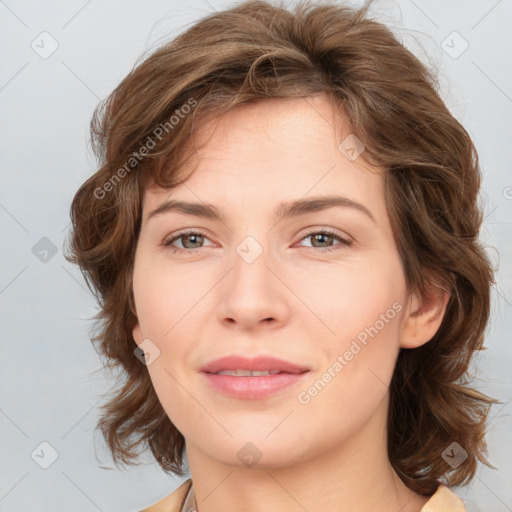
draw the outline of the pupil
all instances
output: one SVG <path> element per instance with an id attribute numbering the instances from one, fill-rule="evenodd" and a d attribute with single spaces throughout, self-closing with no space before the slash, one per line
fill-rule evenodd
<path id="1" fill-rule="evenodd" d="M 189 234 L 191 235 L 186 235 L 185 238 L 187 240 L 192 239 L 192 244 L 197 243 L 201 242 L 200 241 L 196 240 L 194 242 L 194 239 L 197 239 L 202 238 L 202 235 L 201 235 Z M 193 248 L 195 248 L 194 246 Z"/>
<path id="2" fill-rule="evenodd" d="M 313 239 L 315 242 L 318 241 L 321 243 L 322 243 L 321 237 L 322 238 L 332 239 L 332 236 L 325 234 L 318 234 L 314 236 Z M 312 244 L 315 246 L 315 243 Z"/>

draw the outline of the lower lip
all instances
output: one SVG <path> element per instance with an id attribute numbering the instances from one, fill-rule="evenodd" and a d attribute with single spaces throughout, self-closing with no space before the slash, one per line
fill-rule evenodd
<path id="1" fill-rule="evenodd" d="M 227 375 L 222 375 L 203 372 L 212 388 L 224 395 L 242 399 L 260 399 L 271 395 L 300 382 L 310 371 L 308 371 L 298 374 L 283 373 L 265 376 L 244 377 Z"/>

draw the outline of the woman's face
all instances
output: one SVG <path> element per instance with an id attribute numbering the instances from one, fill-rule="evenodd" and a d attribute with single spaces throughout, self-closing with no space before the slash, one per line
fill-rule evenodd
<path id="1" fill-rule="evenodd" d="M 385 207 L 382 172 L 369 172 L 358 153 L 361 149 L 348 131 L 338 135 L 333 128 L 334 113 L 326 97 L 302 99 L 273 99 L 240 108 L 214 123 L 201 124 L 201 133 L 217 125 L 211 140 L 197 152 L 198 170 L 184 183 L 172 190 L 147 188 L 143 200 L 143 219 L 136 254 L 133 283 L 138 323 L 133 331 L 135 341 L 148 355 L 148 371 L 164 411 L 186 439 L 188 449 L 224 464 L 242 466 L 259 461 L 260 467 L 286 466 L 351 443 L 358 433 L 371 431 L 382 441 L 388 403 L 387 392 L 400 346 L 409 303 L 404 275 Z M 238 376 L 213 374 L 228 365 L 207 366 L 226 355 L 249 358 L 232 364 L 247 370 L 257 357 L 272 357 L 289 362 L 294 368 L 264 361 L 251 369 L 287 370 L 278 376 Z M 189 208 L 172 208 L 149 216 L 166 200 L 197 205 Z M 182 230 L 196 234 L 180 236 Z"/>

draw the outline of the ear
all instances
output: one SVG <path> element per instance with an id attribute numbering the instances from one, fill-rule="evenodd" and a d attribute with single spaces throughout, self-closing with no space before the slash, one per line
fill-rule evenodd
<path id="1" fill-rule="evenodd" d="M 133 338 L 137 345 L 139 345 L 143 340 L 144 339 L 140 325 L 139 318 L 138 320 L 136 309 L 132 292 L 130 295 L 129 302 L 130 308 L 132 312 L 136 318 L 136 322 L 132 330 L 132 334 Z"/>
<path id="2" fill-rule="evenodd" d="M 415 294 L 411 295 L 408 306 L 405 312 L 401 335 L 400 347 L 409 349 L 421 346 L 431 340 L 438 330 L 444 317 L 450 296 L 450 293 L 438 284 L 434 282 L 427 282 L 426 288 L 424 293 L 420 298 Z"/>
<path id="3" fill-rule="evenodd" d="M 144 337 L 142 333 L 139 321 L 137 320 L 136 324 L 135 325 L 132 330 L 132 335 L 135 342 L 138 346 L 144 339 Z"/>

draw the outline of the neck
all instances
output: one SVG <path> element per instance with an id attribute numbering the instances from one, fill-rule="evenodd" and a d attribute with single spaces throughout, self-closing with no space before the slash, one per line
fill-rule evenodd
<path id="1" fill-rule="evenodd" d="M 199 512 L 217 512 L 225 509 L 228 502 L 230 509 L 257 512 L 276 510 L 283 512 L 297 512 L 301 510 L 331 510 L 356 512 L 370 510 L 374 512 L 388 512 L 395 509 L 404 512 L 419 512 L 428 499 L 415 493 L 406 487 L 394 471 L 388 460 L 386 433 L 382 426 L 387 408 L 383 403 L 383 408 L 361 429 L 334 449 L 331 445 L 309 456 L 302 454 L 300 460 L 274 461 L 248 468 L 236 463 L 230 464 L 221 463 L 198 449 L 187 441 L 187 455 Z"/>

